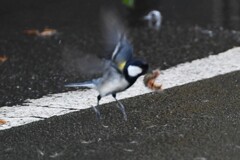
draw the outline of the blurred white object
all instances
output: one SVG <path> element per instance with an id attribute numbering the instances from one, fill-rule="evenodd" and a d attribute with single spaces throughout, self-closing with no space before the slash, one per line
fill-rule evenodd
<path id="1" fill-rule="evenodd" d="M 142 18 L 147 21 L 148 21 L 148 27 L 152 29 L 159 30 L 161 26 L 162 18 L 162 16 L 160 12 L 156 10 L 151 10 L 153 11 L 150 11 L 147 15 Z"/>

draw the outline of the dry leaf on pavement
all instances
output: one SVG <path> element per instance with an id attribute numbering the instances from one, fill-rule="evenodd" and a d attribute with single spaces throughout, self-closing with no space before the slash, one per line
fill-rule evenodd
<path id="1" fill-rule="evenodd" d="M 154 91 L 161 91 L 162 89 L 162 84 L 160 84 L 156 83 L 156 80 L 159 75 L 160 75 L 160 71 L 161 70 L 158 69 L 154 70 L 150 73 L 149 73 L 144 76 L 144 81 L 143 79 L 145 86 Z"/>
<path id="2" fill-rule="evenodd" d="M 3 125 L 7 123 L 8 122 L 2 119 L 0 119 L 0 125 Z"/>
<path id="3" fill-rule="evenodd" d="M 50 37 L 56 35 L 58 33 L 56 29 L 48 28 L 43 29 L 42 31 L 40 31 L 37 29 L 28 29 L 23 31 L 26 35 L 33 36 L 46 37 Z"/>
<path id="4" fill-rule="evenodd" d="M 3 55 L 0 55 L 0 64 L 6 61 L 7 61 L 8 57 L 7 59 L 7 56 Z"/>

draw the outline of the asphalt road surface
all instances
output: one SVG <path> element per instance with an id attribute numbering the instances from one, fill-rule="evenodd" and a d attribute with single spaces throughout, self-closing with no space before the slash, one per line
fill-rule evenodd
<path id="1" fill-rule="evenodd" d="M 206 57 L 210 55 L 215 55 L 239 45 L 240 39 L 240 15 L 240 2 L 233 0 L 226 1 L 218 0 L 195 2 L 188 0 L 180 1 L 152 1 L 148 3 L 140 2 L 134 11 L 129 11 L 117 1 L 82 1 L 72 0 L 67 2 L 51 0 L 50 2 L 25 0 L 21 1 L 12 0 L 3 2 L 0 6 L 0 55 L 6 55 L 8 58 L 6 62 L 0 64 L 0 119 L 4 116 L 1 111 L 1 107 L 20 105 L 28 99 L 39 98 L 45 95 L 70 91 L 62 86 L 67 82 L 81 81 L 98 76 L 97 72 L 88 73 L 92 68 L 85 68 L 81 65 L 84 61 L 105 56 L 103 35 L 101 31 L 101 21 L 98 15 L 104 6 L 114 6 L 121 11 L 123 19 L 129 24 L 130 36 L 134 45 L 135 55 L 148 61 L 152 70 L 158 67 L 164 70 L 178 64 Z M 53 117 L 36 122 L 0 131 L 0 159 L 135 159 L 193 159 L 197 160 L 214 159 L 240 159 L 240 141 L 239 137 L 240 127 L 239 121 L 240 107 L 240 71 L 231 73 L 169 89 L 161 93 L 151 93 L 122 100 L 124 104 L 132 107 L 127 107 L 128 121 L 124 123 L 121 113 L 116 108 L 114 103 L 105 104 L 101 106 L 101 111 L 104 116 L 103 121 L 97 121 L 93 109 L 88 109 Z M 164 17 L 161 32 L 155 32 L 149 29 L 143 24 L 132 22 L 132 17 L 137 18 L 145 13 L 150 9 L 159 9 Z M 54 28 L 60 33 L 50 38 L 42 38 L 24 35 L 23 31 L 27 29 L 42 29 L 46 27 Z"/>
<path id="2" fill-rule="evenodd" d="M 111 103 L 101 107 L 102 114 L 107 115 L 101 122 L 97 121 L 92 109 L 71 113 L 63 116 L 51 118 L 20 127 L 5 130 L 0 132 L 1 145 L 0 159 L 87 159 L 181 159 L 239 159 L 240 153 L 240 138 L 239 140 L 240 124 L 239 120 L 240 112 L 240 84 L 240 72 L 233 73 L 167 90 L 162 94 L 154 93 L 123 100 L 123 104 L 128 104 L 127 112 L 129 117 L 127 122 L 123 121 L 121 113 Z"/>

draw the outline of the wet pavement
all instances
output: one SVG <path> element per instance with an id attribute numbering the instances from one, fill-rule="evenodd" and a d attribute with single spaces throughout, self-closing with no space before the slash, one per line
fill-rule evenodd
<path id="1" fill-rule="evenodd" d="M 240 127 L 239 119 L 240 113 L 240 82 L 240 71 L 229 74 L 167 90 L 165 90 L 162 94 L 154 93 L 123 100 L 122 103 L 127 104 L 128 122 L 124 121 L 120 112 L 115 106 L 115 102 L 101 106 L 101 110 L 105 117 L 101 122 L 97 121 L 93 110 L 89 109 L 78 112 L 71 113 L 63 116 L 55 117 L 33 123 L 20 127 L 14 128 L 0 132 L 1 145 L 0 146 L 0 159 L 41 159 L 145 159 L 204 159 L 239 159 L 240 153 L 240 141 L 239 137 Z"/>

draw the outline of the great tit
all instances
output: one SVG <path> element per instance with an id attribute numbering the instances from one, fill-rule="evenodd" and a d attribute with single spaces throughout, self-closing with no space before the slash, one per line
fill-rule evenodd
<path id="1" fill-rule="evenodd" d="M 124 91 L 133 85 L 140 76 L 145 74 L 148 70 L 148 64 L 140 60 L 133 58 L 133 47 L 131 43 L 129 41 L 124 34 L 121 34 L 121 35 L 115 48 L 112 54 L 112 56 L 110 60 L 108 60 L 108 66 L 103 73 L 102 77 L 88 81 L 80 83 L 71 83 L 64 86 L 67 87 L 84 87 L 91 88 L 97 90 L 99 94 L 97 97 L 97 105 L 92 107 L 96 113 L 98 119 L 102 118 L 101 117 L 99 109 L 99 103 L 102 97 L 110 95 L 116 100 L 117 104 L 117 105 L 120 109 L 123 115 L 124 120 L 127 120 L 127 116 L 126 114 L 124 105 L 116 98 L 116 94 L 120 92 Z"/>

